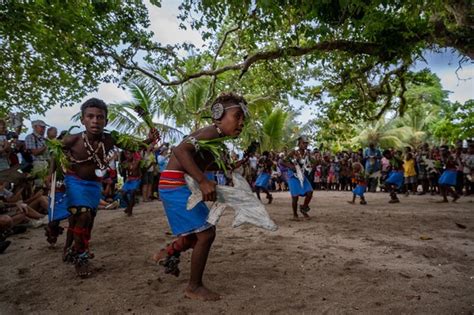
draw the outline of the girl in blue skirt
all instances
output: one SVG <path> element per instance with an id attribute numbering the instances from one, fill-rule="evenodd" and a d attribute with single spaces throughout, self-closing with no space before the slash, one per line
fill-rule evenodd
<path id="1" fill-rule="evenodd" d="M 383 154 L 389 161 L 391 170 L 388 177 L 385 181 L 385 185 L 390 194 L 391 199 L 390 199 L 389 203 L 399 203 L 400 201 L 397 196 L 396 191 L 402 187 L 404 183 L 404 176 L 403 161 L 398 154 L 392 154 L 390 150 L 385 150 Z"/>
<path id="2" fill-rule="evenodd" d="M 452 201 L 455 202 L 459 199 L 459 196 L 453 187 L 457 186 L 456 185 L 457 175 L 457 170 L 455 161 L 453 156 L 449 155 L 449 151 L 445 151 L 443 154 L 443 158 L 446 162 L 445 169 L 439 179 L 438 182 L 440 189 L 441 194 L 443 198 L 440 202 L 443 203 L 447 203 L 448 199 L 447 197 L 448 193 L 452 195 L 453 199 Z"/>
<path id="3" fill-rule="evenodd" d="M 269 185 L 271 177 L 272 172 L 273 162 L 268 151 L 262 152 L 262 156 L 259 162 L 259 167 L 261 168 L 261 172 L 258 176 L 255 183 L 255 189 L 258 199 L 261 200 L 260 195 L 260 191 L 266 192 L 266 197 L 268 200 L 268 204 L 272 203 L 273 197 L 269 190 Z"/>
<path id="4" fill-rule="evenodd" d="M 356 161 L 353 165 L 353 175 L 356 181 L 356 187 L 353 191 L 353 197 L 352 201 L 348 201 L 349 203 L 354 204 L 355 204 L 356 197 L 359 196 L 360 198 L 360 204 L 362 205 L 366 205 L 367 203 L 364 196 L 367 186 L 367 182 L 364 170 L 364 168 L 361 163 L 357 162 Z"/>

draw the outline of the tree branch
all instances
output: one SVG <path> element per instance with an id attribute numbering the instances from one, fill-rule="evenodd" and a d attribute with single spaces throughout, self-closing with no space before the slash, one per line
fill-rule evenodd
<path id="1" fill-rule="evenodd" d="M 212 69 L 214 70 L 216 65 L 217 59 L 229 35 L 230 34 L 240 29 L 240 25 L 239 25 L 225 32 L 224 36 L 214 56 L 211 68 Z M 213 75 L 213 77 L 211 81 L 209 86 L 207 98 L 204 108 L 210 107 L 210 103 L 215 94 L 215 86 L 217 78 L 217 75 Z"/>
<path id="2" fill-rule="evenodd" d="M 343 40 L 336 40 L 334 41 L 325 41 L 306 47 L 299 47 L 299 46 L 279 48 L 274 50 L 261 51 L 247 57 L 243 62 L 226 66 L 216 69 L 204 70 L 196 73 L 185 75 L 182 78 L 170 81 L 166 81 L 134 63 L 128 63 L 121 57 L 114 53 L 101 51 L 101 55 L 110 57 L 116 61 L 118 65 L 127 70 L 138 71 L 156 81 L 164 86 L 170 86 L 179 85 L 196 78 L 207 76 L 216 76 L 225 72 L 241 70 L 240 78 L 245 74 L 252 65 L 261 61 L 269 60 L 273 60 L 285 57 L 297 57 L 317 52 L 323 52 L 340 51 L 349 52 L 355 54 L 364 54 L 378 56 L 385 59 L 386 57 L 383 47 L 375 43 L 358 42 Z"/>

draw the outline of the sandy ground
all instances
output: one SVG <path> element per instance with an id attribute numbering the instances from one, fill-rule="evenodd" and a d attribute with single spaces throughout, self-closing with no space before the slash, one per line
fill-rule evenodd
<path id="1" fill-rule="evenodd" d="M 0 314 L 41 313 L 160 314 L 213 313 L 296 313 L 300 314 L 321 313 L 378 313 L 473 314 L 474 307 L 474 198 L 464 197 L 456 204 L 435 204 L 439 197 L 425 196 L 401 197 L 401 204 L 390 205 L 386 193 L 367 194 L 368 206 L 346 204 L 350 194 L 338 192 L 317 192 L 311 204 L 313 220 L 302 222 L 290 222 L 290 199 L 288 193 L 275 193 L 275 200 L 267 209 L 279 227 L 278 232 L 269 232 L 250 226 L 235 229 L 231 228 L 233 210 L 227 210 L 218 227 L 218 234 L 209 259 L 205 279 L 209 287 L 222 293 L 225 297 L 219 302 L 202 302 L 185 299 L 182 293 L 189 276 L 190 252 L 183 253 L 180 278 L 165 275 L 161 269 L 150 261 L 150 255 L 171 240 L 161 203 L 157 202 L 137 205 L 133 218 L 126 218 L 122 211 L 101 211 L 98 215 L 91 245 L 96 257 L 92 262 L 95 273 L 90 279 L 81 280 L 75 277 L 74 268 L 61 262 L 61 248 L 48 249 L 42 229 L 31 230 L 24 234 L 12 237 L 13 244 L 0 258 Z M 58 243 L 62 246 L 64 239 L 63 235 Z"/>

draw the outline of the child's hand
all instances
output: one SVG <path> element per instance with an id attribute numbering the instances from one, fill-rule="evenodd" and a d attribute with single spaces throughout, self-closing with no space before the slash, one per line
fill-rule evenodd
<path id="1" fill-rule="evenodd" d="M 199 183 L 200 189 L 202 193 L 203 202 L 204 201 L 215 201 L 217 196 L 216 195 L 216 183 L 217 182 L 206 179 L 203 180 L 203 181 Z"/>

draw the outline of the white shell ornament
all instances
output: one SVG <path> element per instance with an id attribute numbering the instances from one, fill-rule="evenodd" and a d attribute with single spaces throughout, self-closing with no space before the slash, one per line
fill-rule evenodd
<path id="1" fill-rule="evenodd" d="M 106 170 L 96 169 L 95 170 L 95 175 L 98 177 L 102 177 L 106 174 Z"/>

